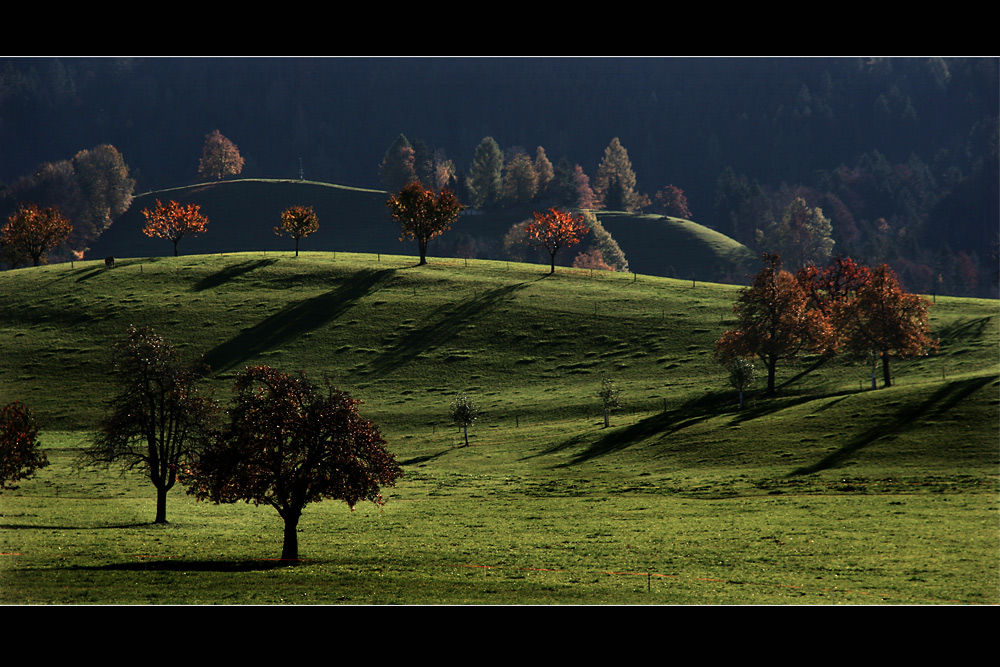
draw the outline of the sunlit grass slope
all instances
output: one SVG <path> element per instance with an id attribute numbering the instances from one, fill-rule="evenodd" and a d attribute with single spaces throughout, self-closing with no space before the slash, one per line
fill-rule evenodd
<path id="1" fill-rule="evenodd" d="M 939 298 L 931 310 L 938 354 L 895 364 L 897 386 L 870 392 L 864 366 L 844 359 L 779 366 L 780 397 L 768 400 L 754 393 L 741 412 L 711 349 L 730 319 L 737 287 L 645 276 L 560 269 L 551 277 L 543 266 L 433 258 L 420 268 L 413 257 L 284 251 L 119 260 L 115 270 L 95 261 L 0 273 L 0 401 L 24 400 L 37 412 L 53 465 L 0 502 L 0 598 L 5 602 L 697 603 L 998 603 L 998 302 Z M 152 527 L 152 491 L 141 477 L 72 469 L 72 461 L 113 389 L 107 366 L 107 346 L 130 324 L 148 325 L 214 369 L 213 391 L 225 403 L 234 373 L 250 362 L 323 376 L 364 401 L 363 414 L 380 425 L 406 472 L 382 511 L 327 502 L 307 508 L 299 541 L 308 565 L 290 569 L 264 560 L 281 548 L 277 514 L 267 508 L 206 506 L 172 491 L 166 527 Z M 483 410 L 466 449 L 448 417 L 448 404 L 460 393 L 473 397 Z M 597 395 L 603 373 L 620 384 L 624 406 L 604 430 Z"/>

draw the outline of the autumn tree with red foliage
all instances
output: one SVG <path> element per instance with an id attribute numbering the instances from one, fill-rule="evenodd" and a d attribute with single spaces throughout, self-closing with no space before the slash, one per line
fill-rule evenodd
<path id="1" fill-rule="evenodd" d="M 207 135 L 203 150 L 203 154 L 199 164 L 199 175 L 208 178 L 213 178 L 220 180 L 227 176 L 236 175 L 241 173 L 244 165 L 244 161 L 236 145 L 216 129 L 211 134 Z"/>
<path id="2" fill-rule="evenodd" d="M 291 236 L 295 241 L 295 257 L 299 256 L 299 239 L 307 237 L 318 230 L 318 218 L 312 207 L 294 205 L 282 212 L 280 225 L 274 228 L 275 235 L 284 236 Z"/>
<path id="3" fill-rule="evenodd" d="M 926 299 L 903 291 L 894 272 L 885 264 L 870 270 L 866 280 L 858 286 L 852 298 L 843 300 L 837 304 L 833 315 L 835 324 L 847 350 L 859 356 L 874 353 L 878 354 L 882 362 L 884 387 L 891 386 L 890 358 L 909 358 L 922 355 L 929 349 L 936 349 L 938 343 L 929 336 L 928 310 L 931 305 Z"/>
<path id="4" fill-rule="evenodd" d="M 178 256 L 178 244 L 181 239 L 187 236 L 204 233 L 208 223 L 208 218 L 200 212 L 200 206 L 196 204 L 182 205 L 175 201 L 170 201 L 165 205 L 156 199 L 156 205 L 153 210 L 145 209 L 142 212 L 147 221 L 142 231 L 146 236 L 166 239 L 172 241 L 174 245 L 174 256 Z"/>
<path id="5" fill-rule="evenodd" d="M 692 216 L 686 197 L 681 189 L 671 184 L 665 187 L 655 194 L 655 198 L 657 210 L 665 215 L 690 220 Z"/>
<path id="6" fill-rule="evenodd" d="M 451 191 L 446 189 L 437 194 L 417 181 L 406 184 L 397 194 L 392 195 L 386 203 L 390 209 L 392 217 L 400 224 L 401 230 L 400 240 L 417 240 L 421 265 L 426 264 L 426 256 L 428 241 L 448 231 L 465 208 Z"/>
<path id="7" fill-rule="evenodd" d="M 14 265 L 26 259 L 30 259 L 35 267 L 46 261 L 46 255 L 48 251 L 58 246 L 68 239 L 73 230 L 73 226 L 61 213 L 57 207 L 41 208 L 33 203 L 26 203 L 19 206 L 17 211 L 13 213 L 0 231 L 0 245 L 7 260 Z"/>
<path id="8" fill-rule="evenodd" d="M 529 222 L 524 229 L 523 242 L 534 247 L 543 248 L 550 254 L 551 266 L 550 275 L 555 273 L 555 257 L 561 249 L 575 245 L 580 242 L 589 231 L 589 227 L 585 224 L 583 215 L 575 215 L 556 208 L 550 208 L 546 213 L 533 212 L 534 220 Z"/>
<path id="9" fill-rule="evenodd" d="M 359 401 L 328 385 L 323 391 L 302 375 L 292 376 L 264 366 L 249 367 L 237 376 L 234 387 L 235 401 L 229 411 L 230 420 L 217 439 L 188 470 L 183 481 L 198 499 L 221 503 L 243 502 L 274 507 L 285 523 L 281 560 L 298 560 L 297 526 L 304 506 L 327 499 L 344 500 L 352 509 L 359 501 L 367 500 L 383 506 L 381 487 L 393 485 L 403 473 L 376 426 L 358 415 Z"/>
<path id="10" fill-rule="evenodd" d="M 763 258 L 767 266 L 755 276 L 752 286 L 743 291 L 733 308 L 738 320 L 736 328 L 726 331 L 716 344 L 715 353 L 720 362 L 729 367 L 736 358 L 759 357 L 768 370 L 767 395 L 775 395 L 776 364 L 782 360 L 792 359 L 804 351 L 822 351 L 828 347 L 831 334 L 830 320 L 820 310 L 810 308 L 807 292 L 791 273 L 782 269 L 780 255 L 766 253 Z"/>
<path id="11" fill-rule="evenodd" d="M 39 449 L 37 439 L 39 426 L 33 414 L 23 403 L 16 401 L 0 409 L 0 491 L 17 488 L 17 482 L 30 477 L 38 470 L 49 464 L 45 452 Z"/>

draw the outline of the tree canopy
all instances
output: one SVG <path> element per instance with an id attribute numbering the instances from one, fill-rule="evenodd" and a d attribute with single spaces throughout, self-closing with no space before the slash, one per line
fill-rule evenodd
<path id="1" fill-rule="evenodd" d="M 72 234 L 73 226 L 56 207 L 42 208 L 32 203 L 26 203 L 21 205 L 0 230 L 0 244 L 4 256 L 8 262 L 15 265 L 27 259 L 37 266 L 45 262 L 48 251 L 62 244 Z"/>
<path id="2" fill-rule="evenodd" d="M 214 131 L 206 136 L 198 171 L 199 175 L 208 178 L 213 178 L 220 180 L 228 176 L 240 175 L 244 166 L 244 160 L 235 144 L 218 130 Z"/>
<path id="3" fill-rule="evenodd" d="M 158 199 L 153 210 L 143 209 L 142 213 L 146 219 L 146 224 L 142 231 L 147 236 L 167 239 L 173 243 L 174 251 L 174 256 L 178 256 L 178 244 L 180 240 L 187 236 L 203 233 L 207 229 L 208 218 L 200 212 L 200 205 L 191 203 L 184 205 L 172 200 L 164 205 Z"/>
<path id="4" fill-rule="evenodd" d="M 394 485 L 403 473 L 377 427 L 360 416 L 357 409 L 361 402 L 327 384 L 324 389 L 312 383 L 304 374 L 289 375 L 266 366 L 253 366 L 238 374 L 234 386 L 234 402 L 228 412 L 229 420 L 218 437 L 188 469 L 183 481 L 198 499 L 219 503 L 243 502 L 274 507 L 284 521 L 282 560 L 298 560 L 297 526 L 305 505 L 327 499 L 343 500 L 352 508 L 363 499 L 382 506 L 381 488 Z"/>
<path id="5" fill-rule="evenodd" d="M 393 218 L 400 224 L 401 230 L 400 242 L 407 239 L 417 240 L 421 265 L 426 264 L 427 245 L 430 240 L 448 231 L 464 207 L 450 190 L 444 190 L 437 194 L 415 181 L 406 185 L 399 193 L 392 195 L 386 203 L 390 210 Z"/>
<path id="6" fill-rule="evenodd" d="M 39 425 L 33 414 L 23 403 L 17 401 L 0 408 L 0 492 L 17 488 L 17 483 L 34 475 L 36 471 L 48 465 L 48 460 L 44 452 L 38 446 Z"/>
<path id="7" fill-rule="evenodd" d="M 295 241 L 295 256 L 298 257 L 300 239 L 305 238 L 317 231 L 319 227 L 318 217 L 311 206 L 294 205 L 284 210 L 281 214 L 281 224 L 273 229 L 276 235 L 283 236 L 291 236 Z"/>
<path id="8" fill-rule="evenodd" d="M 157 493 L 155 523 L 166 523 L 166 494 L 176 483 L 179 469 L 196 458 L 211 436 L 217 413 L 215 402 L 199 393 L 197 386 L 200 376 L 195 367 L 183 362 L 176 348 L 148 327 L 130 326 L 112 348 L 112 364 L 117 390 L 100 422 L 92 444 L 81 455 L 88 464 L 117 464 L 126 469 L 143 468 Z"/>
<path id="9" fill-rule="evenodd" d="M 524 229 L 523 242 L 532 246 L 542 248 L 550 254 L 551 267 L 550 274 L 555 272 L 555 257 L 560 250 L 566 247 L 570 247 L 579 243 L 589 230 L 582 214 L 573 214 L 554 207 L 545 212 L 533 212 L 534 220 L 528 222 Z"/>

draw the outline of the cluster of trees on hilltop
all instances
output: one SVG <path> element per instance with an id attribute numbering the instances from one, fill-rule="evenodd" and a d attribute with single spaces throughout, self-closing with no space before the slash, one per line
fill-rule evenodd
<path id="1" fill-rule="evenodd" d="M 401 129 L 470 161 L 464 167 L 434 158 L 417 164 L 451 180 L 462 202 L 476 207 L 467 188 L 474 155 L 486 135 L 512 146 L 545 146 L 560 203 L 582 202 L 581 173 L 595 196 L 602 189 L 597 167 L 610 136 L 618 136 L 645 187 L 629 202 L 627 181 L 608 184 L 625 209 L 658 203 L 657 189 L 671 182 L 681 187 L 696 219 L 763 251 L 757 239 L 797 196 L 830 219 L 834 253 L 890 263 L 911 290 L 993 295 L 996 291 L 997 129 L 1000 89 L 997 58 L 915 58 L 326 58 L 137 58 L 12 58 L 0 62 L 0 141 L 6 146 L 0 188 L 7 187 L 44 162 L 56 163 L 88 146 L 111 144 L 129 158 L 133 176 L 149 190 L 190 183 L 199 176 L 196 155 L 203 137 L 219 125 L 241 144 L 245 177 L 296 177 L 366 187 L 382 186 L 377 163 Z M 537 150 L 503 150 L 508 182 L 499 189 L 503 201 L 532 198 L 528 164 L 544 174 Z"/>

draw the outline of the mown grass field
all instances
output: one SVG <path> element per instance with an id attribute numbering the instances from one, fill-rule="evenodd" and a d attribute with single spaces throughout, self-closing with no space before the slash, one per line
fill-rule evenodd
<path id="1" fill-rule="evenodd" d="M 940 298 L 931 310 L 938 354 L 895 364 L 896 387 L 869 391 L 865 366 L 845 359 L 779 366 L 780 397 L 768 400 L 753 394 L 742 412 L 711 352 L 714 342 L 729 324 L 738 288 L 639 275 L 596 273 L 510 263 L 435 259 L 422 268 L 409 256 L 258 252 L 121 260 L 111 272 L 95 261 L 0 273 L 0 401 L 26 401 L 43 423 L 42 444 L 53 464 L 0 499 L 0 602 L 11 604 L 341 604 L 995 604 L 1000 601 L 998 486 L 1000 312 L 996 301 Z M 406 473 L 381 508 L 327 502 L 307 507 L 300 527 L 301 565 L 280 563 L 280 520 L 272 508 L 199 504 L 178 488 L 170 493 L 167 526 L 153 526 L 154 491 L 137 473 L 75 468 L 75 459 L 113 389 L 107 366 L 107 344 L 130 324 L 150 325 L 192 357 L 204 356 L 215 370 L 214 395 L 225 403 L 234 373 L 248 362 L 332 377 L 336 385 L 363 400 L 362 414 L 379 424 Z M 467 448 L 447 415 L 449 403 L 465 392 L 484 410 Z M 603 373 L 617 380 L 625 404 L 604 430 L 597 395 Z"/>

